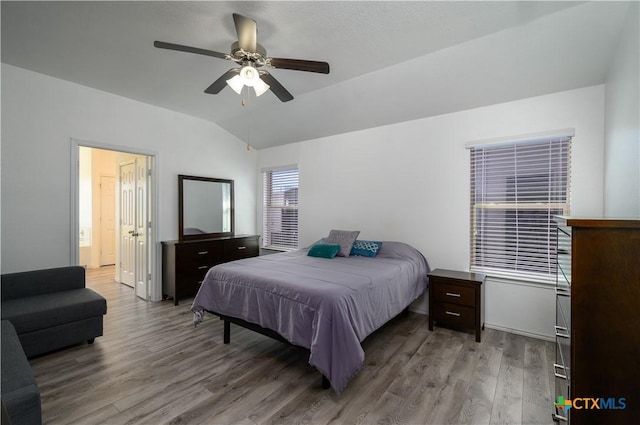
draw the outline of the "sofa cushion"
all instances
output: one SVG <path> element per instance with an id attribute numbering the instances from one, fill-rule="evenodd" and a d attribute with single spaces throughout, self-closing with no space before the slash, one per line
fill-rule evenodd
<path id="1" fill-rule="evenodd" d="M 107 310 L 106 300 L 101 296 L 89 288 L 84 288 L 60 292 L 13 299 L 3 301 L 1 315 L 3 320 L 7 319 L 11 321 L 17 333 L 20 334 L 52 327 L 105 314 Z"/>
<path id="2" fill-rule="evenodd" d="M 1 321 L 1 354 L 2 358 L 1 379 L 2 403 L 12 424 L 41 424 L 41 405 L 40 394 L 30 365 L 24 353 L 15 330 L 11 323 L 5 319 Z"/>
<path id="3" fill-rule="evenodd" d="M 85 269 L 80 266 L 68 266 L 64 267 L 46 269 L 4 274 L 1 277 L 1 282 L 2 290 L 0 295 L 3 303 L 7 300 L 76 289 L 80 289 L 85 287 Z"/>

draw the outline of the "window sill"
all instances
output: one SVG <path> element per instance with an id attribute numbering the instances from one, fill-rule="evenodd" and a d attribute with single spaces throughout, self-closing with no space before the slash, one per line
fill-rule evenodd
<path id="1" fill-rule="evenodd" d="M 276 252 L 288 252 L 293 251 L 298 249 L 299 248 L 288 247 L 268 246 L 264 246 L 260 248 L 262 250 Z"/>
<path id="2" fill-rule="evenodd" d="M 485 274 L 487 278 L 493 281 L 518 285 L 540 287 L 550 289 L 554 289 L 556 284 L 555 277 L 551 278 L 545 278 L 533 276 L 526 276 L 516 275 L 488 270 L 473 268 L 469 268 L 472 272 Z"/>

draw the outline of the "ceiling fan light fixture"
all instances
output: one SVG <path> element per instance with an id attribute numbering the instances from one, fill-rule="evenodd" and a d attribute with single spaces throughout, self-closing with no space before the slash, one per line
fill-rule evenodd
<path id="1" fill-rule="evenodd" d="M 242 94 L 242 91 L 245 85 L 253 88 L 257 97 L 260 96 L 270 89 L 270 86 L 263 81 L 260 77 L 259 71 L 252 66 L 248 65 L 241 69 L 239 73 L 230 79 L 226 80 L 226 83 L 238 94 Z"/>
<path id="2" fill-rule="evenodd" d="M 245 85 L 252 87 L 256 84 L 257 81 L 261 81 L 259 77 L 259 73 L 257 69 L 252 66 L 248 65 L 242 68 L 239 75 L 242 82 Z"/>
<path id="3" fill-rule="evenodd" d="M 253 86 L 256 96 L 257 97 L 261 96 L 263 94 L 270 89 L 270 86 L 263 81 L 262 79 L 258 78 L 256 82 L 255 82 Z"/>
<path id="4" fill-rule="evenodd" d="M 236 75 L 230 79 L 226 80 L 227 85 L 233 89 L 236 93 L 240 95 L 244 86 L 244 84 L 240 76 Z"/>

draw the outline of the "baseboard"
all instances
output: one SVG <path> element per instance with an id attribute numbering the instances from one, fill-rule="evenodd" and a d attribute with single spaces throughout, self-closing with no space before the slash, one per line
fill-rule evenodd
<path id="1" fill-rule="evenodd" d="M 534 333 L 525 331 L 492 324 L 488 323 L 485 323 L 485 328 L 488 328 L 501 331 L 519 335 L 534 338 L 551 342 L 555 342 L 555 338 L 553 336 Z M 410 307 L 409 311 L 424 315 L 428 315 L 427 311 L 421 308 L 417 307 Z"/>
<path id="2" fill-rule="evenodd" d="M 491 324 L 489 323 L 485 323 L 485 328 L 488 328 L 515 334 L 523 336 L 530 337 L 551 342 L 555 342 L 555 338 L 552 336 L 534 333 L 517 329 L 508 328 L 503 326 Z"/>
<path id="3" fill-rule="evenodd" d="M 428 313 L 426 309 L 422 308 L 419 307 L 421 306 L 417 306 L 415 307 L 411 306 L 409 309 L 409 311 L 424 315 L 428 315 Z"/>

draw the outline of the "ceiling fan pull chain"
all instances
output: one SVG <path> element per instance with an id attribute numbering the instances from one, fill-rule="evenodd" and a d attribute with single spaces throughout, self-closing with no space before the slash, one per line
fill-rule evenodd
<path id="1" fill-rule="evenodd" d="M 247 112 L 247 151 L 251 150 L 251 111 L 247 109 L 246 114 Z"/>
<path id="2" fill-rule="evenodd" d="M 246 99 L 248 99 L 249 95 L 249 89 L 246 85 L 242 87 L 242 92 L 241 90 L 242 95 L 242 99 L 241 103 L 243 107 L 246 106 L 247 102 Z"/>

